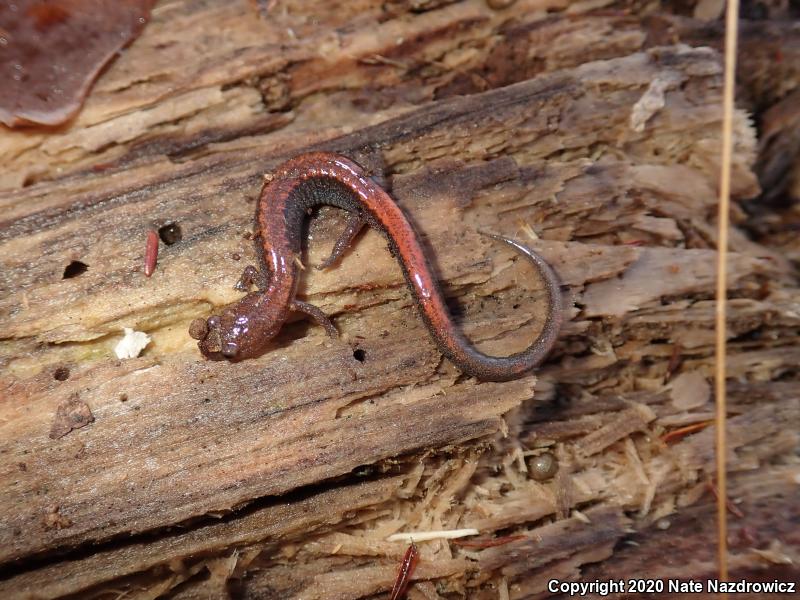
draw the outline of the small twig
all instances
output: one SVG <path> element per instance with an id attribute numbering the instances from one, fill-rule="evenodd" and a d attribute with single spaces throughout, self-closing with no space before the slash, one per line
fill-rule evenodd
<path id="1" fill-rule="evenodd" d="M 154 230 L 150 229 L 147 233 L 146 239 L 144 272 L 145 276 L 150 277 L 156 269 L 159 245 L 159 238 L 158 233 Z"/>
<path id="2" fill-rule="evenodd" d="M 463 529 L 430 531 L 398 533 L 387 536 L 387 541 L 392 542 L 400 541 L 413 542 L 427 541 L 439 539 L 451 539 L 476 535 L 479 533 L 477 529 L 471 528 Z"/>
<path id="3" fill-rule="evenodd" d="M 695 432 L 700 431 L 715 423 L 713 420 L 710 420 L 688 425 L 671 431 L 661 436 L 661 441 L 665 443 L 669 443 L 676 440 L 676 439 Z"/>
<path id="4" fill-rule="evenodd" d="M 378 54 L 373 54 L 373 55 L 359 59 L 358 62 L 367 65 L 386 65 L 395 67 L 403 70 L 407 70 L 407 66 L 400 61 L 394 60 Z"/>
<path id="5" fill-rule="evenodd" d="M 728 498 L 726 497 L 723 503 L 725 505 L 726 509 L 739 518 L 744 518 L 745 516 L 743 512 Z M 714 484 L 712 480 L 707 483 L 707 488 L 711 491 L 715 498 L 719 501 L 720 499 L 717 489 Z"/>
<path id="6" fill-rule="evenodd" d="M 733 120 L 735 85 L 736 54 L 739 6 L 738 0 L 729 0 L 726 17 L 724 87 L 723 100 L 722 153 L 719 196 L 719 223 L 716 304 L 716 376 L 715 380 L 716 396 L 716 459 L 718 494 L 717 510 L 718 524 L 718 550 L 719 576 L 722 581 L 728 580 L 727 525 L 726 501 L 727 496 L 726 459 L 726 328 L 727 256 L 730 204 L 730 183 L 731 177 Z"/>
<path id="7" fill-rule="evenodd" d="M 667 367 L 666 380 L 670 380 L 675 372 L 676 372 L 682 361 L 682 347 L 680 343 L 675 343 L 673 347 L 669 362 Z"/>
<path id="8" fill-rule="evenodd" d="M 452 543 L 461 547 L 482 549 L 504 545 L 516 541 L 525 539 L 529 536 L 521 535 L 510 535 L 501 537 L 481 540 L 453 540 Z"/>
<path id="9" fill-rule="evenodd" d="M 409 584 L 410 580 L 419 558 L 417 545 L 412 542 L 405 554 L 401 563 L 399 571 L 390 595 L 390 600 L 398 600 L 404 596 Z"/>

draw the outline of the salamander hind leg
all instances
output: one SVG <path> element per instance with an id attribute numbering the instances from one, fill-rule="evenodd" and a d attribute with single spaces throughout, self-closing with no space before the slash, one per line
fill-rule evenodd
<path id="1" fill-rule="evenodd" d="M 351 212 L 348 217 L 348 221 L 344 230 L 334 245 L 333 249 L 330 256 L 315 268 L 319 270 L 323 270 L 334 264 L 351 244 L 354 239 L 365 226 L 368 223 L 361 213 L 355 212 Z"/>
<path id="2" fill-rule="evenodd" d="M 291 310 L 303 313 L 309 316 L 320 325 L 323 326 L 330 337 L 338 337 L 339 334 L 336 328 L 326 314 L 319 308 L 310 304 L 297 300 L 293 300 L 290 306 Z"/>

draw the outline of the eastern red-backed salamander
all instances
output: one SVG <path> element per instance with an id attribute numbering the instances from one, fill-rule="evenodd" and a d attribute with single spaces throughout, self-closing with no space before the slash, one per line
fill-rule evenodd
<path id="1" fill-rule="evenodd" d="M 451 319 L 442 294 L 414 230 L 402 211 L 385 190 L 371 180 L 358 165 L 345 157 L 328 153 L 309 153 L 294 158 L 281 165 L 262 189 L 257 210 L 257 248 L 262 257 L 262 273 L 251 267 L 246 269 L 238 287 L 244 288 L 255 281 L 261 290 L 248 293 L 240 301 L 207 320 L 197 319 L 190 326 L 190 335 L 195 338 L 202 353 L 209 358 L 243 359 L 260 354 L 269 340 L 276 335 L 292 311 L 303 312 L 325 327 L 329 334 L 336 335 L 335 327 L 320 309 L 295 298 L 300 268 L 302 226 L 310 208 L 320 205 L 331 205 L 350 212 L 348 225 L 322 268 L 333 264 L 362 228 L 368 224 L 386 235 L 392 253 L 399 261 L 422 318 L 441 352 L 462 371 L 483 380 L 501 381 L 517 378 L 538 365 L 552 348 L 563 320 L 561 289 L 558 277 L 542 257 L 515 241 L 498 236 L 490 236 L 506 243 L 524 255 L 536 268 L 544 281 L 549 299 L 549 311 L 541 334 L 525 351 L 506 357 L 492 357 L 479 352 L 462 334 Z"/>

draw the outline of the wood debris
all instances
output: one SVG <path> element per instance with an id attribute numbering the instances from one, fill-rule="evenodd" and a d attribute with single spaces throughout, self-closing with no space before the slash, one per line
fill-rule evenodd
<path id="1" fill-rule="evenodd" d="M 72 431 L 86 426 L 94 421 L 94 417 L 88 405 L 76 396 L 68 399 L 58 405 L 51 427 L 49 437 L 52 439 L 58 439 L 63 437 Z"/>

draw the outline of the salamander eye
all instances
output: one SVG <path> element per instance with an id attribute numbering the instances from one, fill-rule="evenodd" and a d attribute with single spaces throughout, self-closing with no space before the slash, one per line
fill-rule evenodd
<path id="1" fill-rule="evenodd" d="M 219 316 L 214 315 L 214 316 L 208 318 L 207 322 L 209 329 L 216 329 L 220 327 L 221 321 Z"/>
<path id="2" fill-rule="evenodd" d="M 226 358 L 234 358 L 238 354 L 239 348 L 237 344 L 232 342 L 228 342 L 223 344 L 221 352 Z"/>

